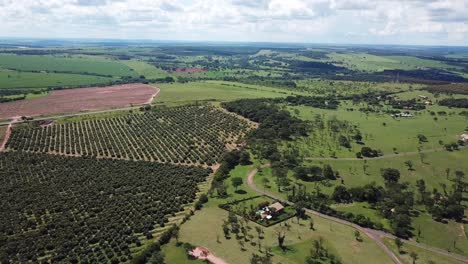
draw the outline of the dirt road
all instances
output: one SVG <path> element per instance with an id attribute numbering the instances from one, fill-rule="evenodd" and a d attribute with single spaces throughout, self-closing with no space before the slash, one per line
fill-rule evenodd
<path id="1" fill-rule="evenodd" d="M 7 129 L 5 133 L 5 136 L 0 146 L 0 152 L 4 151 L 5 148 L 11 134 L 11 129 L 13 125 L 14 124 L 21 118 L 19 117 L 14 117 L 8 125 Z"/>

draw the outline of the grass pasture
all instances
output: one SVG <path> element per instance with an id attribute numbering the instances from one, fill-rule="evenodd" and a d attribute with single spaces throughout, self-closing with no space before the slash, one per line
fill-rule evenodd
<path id="1" fill-rule="evenodd" d="M 433 253 L 430 251 L 422 249 L 421 248 L 406 244 L 402 248 L 403 253 L 399 253 L 397 248 L 393 240 L 384 237 L 383 241 L 399 258 L 404 264 L 412 264 L 413 260 L 411 259 L 410 254 L 412 252 L 416 253 L 418 257 L 416 263 L 439 264 L 459 264 L 465 263 L 448 257 Z"/>
<path id="2" fill-rule="evenodd" d="M 20 89 L 30 89 L 63 86 L 70 86 L 89 85 L 105 83 L 115 80 L 115 78 L 88 75 L 57 73 L 26 72 L 22 72 L 6 70 L 0 70 L 0 89 Z"/>
<path id="3" fill-rule="evenodd" d="M 35 55 L 21 56 L 9 54 L 0 54 L 0 68 L 22 71 L 34 71 L 61 72 L 83 74 L 89 74 L 111 76 L 136 76 L 136 73 L 131 68 L 124 64 L 119 62 L 101 58 L 100 57 L 86 58 L 79 58 L 67 56 L 41 56 Z"/>
<path id="4" fill-rule="evenodd" d="M 146 79 L 153 79 L 164 78 L 172 75 L 163 70 L 147 63 L 143 61 L 133 60 L 129 60 L 127 61 L 122 61 L 122 64 L 123 63 L 135 71 L 138 75 L 142 75 L 146 77 Z"/>
<path id="5" fill-rule="evenodd" d="M 362 104 L 353 106 L 351 102 L 346 101 L 336 110 L 326 110 L 302 106 L 287 107 L 289 110 L 303 120 L 313 121 L 318 116 L 326 122 L 331 119 L 335 118 L 342 121 L 346 121 L 355 126 L 361 131 L 365 145 L 374 149 L 381 149 L 384 155 L 389 154 L 409 152 L 417 152 L 419 147 L 422 150 L 442 148 L 445 143 L 457 142 L 458 137 L 466 128 L 466 117 L 458 115 L 459 110 L 450 109 L 446 107 L 432 106 L 426 110 L 413 113 L 415 116 L 411 118 L 394 118 L 387 114 L 365 113 L 358 110 L 359 108 L 368 106 Z M 337 139 L 340 133 L 331 133 L 328 129 L 322 130 L 314 129 L 307 138 L 300 138 L 290 143 L 300 149 L 305 157 L 348 157 L 353 158 L 355 155 L 363 146 L 355 143 L 351 138 L 351 149 L 339 146 Z M 420 134 L 427 136 L 428 142 L 420 143 L 417 136 Z M 444 111 L 448 114 L 442 115 L 437 115 L 438 111 Z M 430 111 L 436 112 L 435 116 L 430 115 Z M 354 111 L 347 111 L 348 107 L 354 109 Z"/>
<path id="6" fill-rule="evenodd" d="M 225 82 L 209 81 L 205 82 L 173 83 L 169 84 L 163 83 L 154 85 L 161 89 L 156 102 L 159 103 L 179 103 L 199 101 L 227 101 L 245 98 L 267 98 L 284 97 L 290 94 L 284 90 L 262 86 L 248 85 Z"/>

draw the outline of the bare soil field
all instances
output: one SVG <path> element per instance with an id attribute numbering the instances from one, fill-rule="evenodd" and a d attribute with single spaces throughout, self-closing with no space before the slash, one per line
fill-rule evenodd
<path id="1" fill-rule="evenodd" d="M 56 114 L 63 113 L 70 113 L 82 111 L 99 110 L 111 108 L 128 107 L 134 105 L 138 105 L 150 103 L 153 98 L 159 93 L 159 89 L 143 84 L 127 84 L 105 87 L 94 87 L 54 91 L 48 96 L 26 100 L 17 101 L 0 104 L 0 119 L 9 118 L 16 116 L 35 116 Z"/>

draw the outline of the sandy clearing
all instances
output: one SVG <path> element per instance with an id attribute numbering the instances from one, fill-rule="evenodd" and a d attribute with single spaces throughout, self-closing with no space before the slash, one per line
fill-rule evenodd
<path id="1" fill-rule="evenodd" d="M 213 264 L 228 264 L 227 262 L 220 258 L 216 256 L 212 253 L 206 248 L 202 247 L 198 247 L 188 253 L 191 255 L 197 258 L 197 259 L 206 260 L 207 260 Z"/>

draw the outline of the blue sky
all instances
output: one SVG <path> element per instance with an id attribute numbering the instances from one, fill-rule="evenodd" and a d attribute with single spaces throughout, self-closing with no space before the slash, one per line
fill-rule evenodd
<path id="1" fill-rule="evenodd" d="M 468 0 L 280 0 L 170 0 L 0 0 L 0 37 L 79 38 L 153 39 L 162 40 L 283 42 L 330 43 L 444 45 L 459 45 L 468 46 Z"/>

